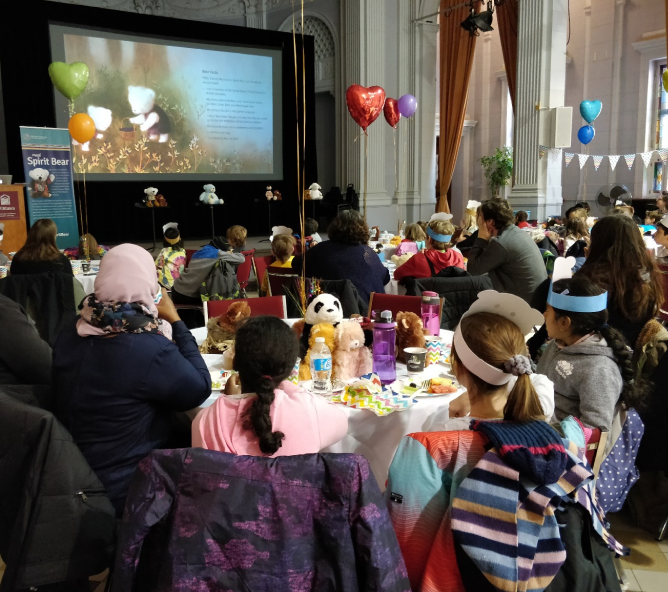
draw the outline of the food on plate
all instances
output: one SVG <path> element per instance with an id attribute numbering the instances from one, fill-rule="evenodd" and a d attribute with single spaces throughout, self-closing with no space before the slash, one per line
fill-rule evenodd
<path id="1" fill-rule="evenodd" d="M 452 379 L 441 377 L 437 377 L 432 379 L 428 392 L 432 394 L 446 394 L 455 393 L 458 389 L 455 383 Z"/>
<path id="2" fill-rule="evenodd" d="M 409 382 L 411 383 L 405 384 L 401 390 L 401 394 L 407 395 L 411 395 L 415 393 L 419 390 L 420 390 L 420 386 L 414 382 Z"/>

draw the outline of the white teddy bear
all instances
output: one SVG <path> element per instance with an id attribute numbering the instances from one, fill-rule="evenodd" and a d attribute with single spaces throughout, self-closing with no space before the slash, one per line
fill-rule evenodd
<path id="1" fill-rule="evenodd" d="M 158 193 L 158 189 L 153 187 L 149 187 L 144 190 L 145 195 L 144 202 L 147 207 L 154 207 L 155 205 L 156 197 L 155 197 Z"/>
<path id="2" fill-rule="evenodd" d="M 203 185 L 204 192 L 200 194 L 199 200 L 206 204 L 211 205 L 220 205 L 224 203 L 223 199 L 219 198 L 216 194 L 216 190 L 215 186 L 211 184 Z"/>
<path id="3" fill-rule="evenodd" d="M 323 195 L 320 190 L 321 190 L 321 186 L 316 183 L 312 183 L 309 188 L 310 192 L 310 196 L 312 200 L 319 200 L 323 199 Z"/>
<path id="4" fill-rule="evenodd" d="M 29 176 L 32 180 L 31 193 L 31 197 L 36 198 L 40 197 L 47 198 L 51 197 L 49 189 L 49 185 L 54 181 L 55 177 L 54 175 L 49 173 L 47 169 L 37 168 L 29 171 Z"/>
<path id="5" fill-rule="evenodd" d="M 103 107 L 98 107 L 90 104 L 87 108 L 87 113 L 94 121 L 96 129 L 96 139 L 104 139 L 104 133 L 108 130 L 112 123 L 112 119 L 113 115 L 111 110 Z M 87 142 L 82 145 L 82 151 L 88 152 L 91 143 Z M 75 145 L 80 145 L 76 140 L 72 139 L 72 144 Z"/>
<path id="6" fill-rule="evenodd" d="M 171 124 L 167 113 L 159 106 L 155 103 L 156 95 L 155 91 L 149 88 L 138 86 L 128 86 L 128 98 L 132 111 L 136 116 L 130 119 L 131 123 L 140 125 L 140 130 L 147 133 L 149 140 L 164 143 L 168 141 L 171 130 Z"/>

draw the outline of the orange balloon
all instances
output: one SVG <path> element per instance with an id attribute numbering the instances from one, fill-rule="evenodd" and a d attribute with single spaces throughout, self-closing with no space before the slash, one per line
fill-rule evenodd
<path id="1" fill-rule="evenodd" d="M 77 113 L 70 118 L 68 125 L 68 127 L 71 137 L 78 142 L 82 144 L 88 142 L 93 139 L 96 133 L 96 128 L 93 119 L 88 115 L 84 113 Z"/>

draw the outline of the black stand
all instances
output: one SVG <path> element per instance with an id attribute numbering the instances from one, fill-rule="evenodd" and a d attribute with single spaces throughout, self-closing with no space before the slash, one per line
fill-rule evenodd
<path id="1" fill-rule="evenodd" d="M 211 213 L 212 236 L 212 239 L 215 239 L 216 235 L 215 234 L 214 212 L 214 206 L 213 204 L 209 204 L 210 209 Z"/>
<path id="2" fill-rule="evenodd" d="M 134 203 L 135 207 L 140 209 L 149 210 L 151 211 L 152 219 L 152 224 L 153 244 L 152 248 L 146 250 L 150 252 L 154 252 L 158 247 L 156 239 L 155 213 L 155 209 L 168 209 L 168 207 L 148 207 L 142 203 Z"/>

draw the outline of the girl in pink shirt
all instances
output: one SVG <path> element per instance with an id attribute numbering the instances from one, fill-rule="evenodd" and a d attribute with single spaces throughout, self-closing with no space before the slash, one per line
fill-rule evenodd
<path id="1" fill-rule="evenodd" d="M 341 440 L 347 433 L 347 416 L 344 411 L 320 396 L 311 394 L 286 380 L 294 366 L 298 356 L 298 341 L 292 330 L 281 320 L 275 317 L 263 316 L 249 319 L 236 331 L 234 369 L 239 373 L 229 378 L 225 393 L 211 406 L 200 411 L 192 425 L 192 445 L 198 447 L 242 455 L 263 456 L 285 456 L 315 453 Z M 235 390 L 244 394 L 231 394 Z"/>

